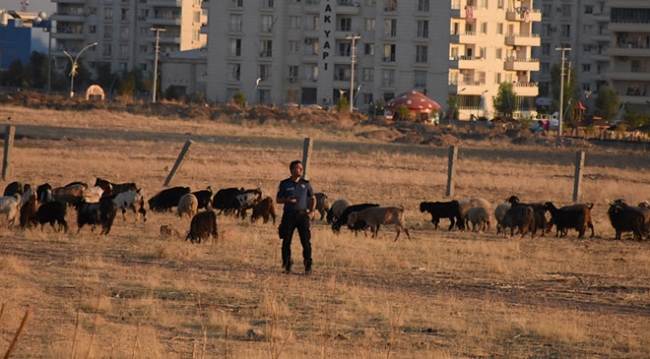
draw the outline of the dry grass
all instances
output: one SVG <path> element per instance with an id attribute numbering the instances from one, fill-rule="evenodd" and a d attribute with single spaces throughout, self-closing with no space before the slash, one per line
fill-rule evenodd
<path id="1" fill-rule="evenodd" d="M 324 222 L 313 223 L 314 275 L 280 274 L 280 244 L 275 226 L 219 216 L 219 240 L 198 245 L 160 237 L 159 226 L 170 223 L 184 235 L 190 223 L 169 213 L 150 213 L 147 223 L 135 222 L 131 212 L 123 222 L 119 215 L 109 236 L 98 236 L 86 228 L 77 233 L 74 212 L 67 215 L 72 229 L 65 235 L 49 228 L 30 230 L 0 228 L 0 303 L 6 304 L 0 323 L 0 353 L 7 349 L 27 308 L 34 311 L 14 355 L 18 357 L 70 357 L 73 346 L 78 357 L 347 358 L 567 357 L 645 357 L 650 346 L 648 243 L 617 241 L 606 216 L 607 202 L 620 197 L 632 202 L 650 199 L 646 153 L 588 148 L 582 202 L 595 202 L 596 239 L 540 237 L 503 239 L 492 230 L 486 234 L 437 231 L 418 209 L 420 200 L 445 200 L 447 148 L 390 144 L 354 136 L 371 129 L 362 126 L 294 127 L 279 123 L 261 125 L 174 120 L 118 115 L 106 112 L 66 113 L 5 107 L 13 123 L 149 132 L 150 140 L 92 139 L 71 138 L 66 140 L 17 139 L 11 179 L 58 186 L 76 180 L 92 182 L 97 175 L 117 182 L 135 181 L 149 196 L 160 190 L 185 140 L 167 141 L 163 134 L 189 133 L 212 140 L 196 140 L 189 157 L 172 183 L 193 188 L 259 187 L 273 197 L 279 181 L 288 175 L 287 162 L 301 156 L 303 137 L 314 139 L 314 151 L 308 173 L 316 190 L 326 192 L 332 200 L 345 197 L 354 202 L 371 201 L 386 205 L 404 204 L 413 240 L 392 241 L 394 228 L 385 226 L 377 239 L 349 233 L 334 235 Z M 461 143 L 455 198 L 481 196 L 496 204 L 514 193 L 526 201 L 571 202 L 574 148 L 513 147 L 505 143 L 477 142 Z M 300 244 L 296 237 L 293 249 L 297 272 L 301 266 Z"/>

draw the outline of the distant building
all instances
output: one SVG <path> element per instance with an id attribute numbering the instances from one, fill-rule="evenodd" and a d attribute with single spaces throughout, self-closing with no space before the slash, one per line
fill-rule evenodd
<path id="1" fill-rule="evenodd" d="M 202 48 L 184 51 L 167 53 L 159 58 L 162 76 L 160 87 L 162 93 L 164 94 L 171 88 L 177 96 L 205 95 L 208 75 L 207 74 L 207 48 Z"/>
<path id="2" fill-rule="evenodd" d="M 40 21 L 39 14 L 30 12 L 6 11 L 0 9 L 0 69 L 7 69 L 13 61 L 20 59 L 23 65 L 28 65 L 32 51 L 39 51 L 47 54 L 47 34 L 43 32 L 43 28 L 34 28 L 34 26 L 41 26 Z"/>

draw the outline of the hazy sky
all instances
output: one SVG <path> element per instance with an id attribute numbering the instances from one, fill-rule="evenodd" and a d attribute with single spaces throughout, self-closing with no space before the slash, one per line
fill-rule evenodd
<path id="1" fill-rule="evenodd" d="M 29 4 L 27 8 L 28 12 L 37 12 L 45 11 L 50 16 L 55 10 L 57 5 L 49 0 L 28 0 Z M 20 11 L 21 7 L 21 0 L 0 0 L 0 9 L 11 10 L 15 10 Z"/>

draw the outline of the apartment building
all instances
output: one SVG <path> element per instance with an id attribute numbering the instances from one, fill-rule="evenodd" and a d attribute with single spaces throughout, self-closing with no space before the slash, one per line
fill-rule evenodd
<path id="1" fill-rule="evenodd" d="M 533 0 L 458 0 L 450 1 L 416 0 L 410 1 L 380 0 L 290 0 L 281 2 L 272 0 L 209 1 L 208 23 L 203 31 L 208 34 L 207 83 L 206 100 L 213 102 L 226 102 L 241 91 L 251 103 L 283 104 L 289 102 L 327 106 L 334 104 L 343 96 L 349 96 L 351 86 L 355 94 L 355 107 L 363 109 L 409 90 L 426 91 L 428 96 L 446 107 L 449 94 L 459 94 L 458 107 L 461 111 L 460 119 L 469 119 L 470 115 L 491 117 L 493 113 L 492 99 L 502 82 L 512 82 L 522 111 L 531 114 L 538 87 L 531 80 L 531 72 L 539 70 L 539 63 L 531 57 L 531 47 L 539 46 L 540 40 L 532 31 L 532 23 L 541 20 L 541 13 L 533 8 Z"/>
<path id="2" fill-rule="evenodd" d="M 580 93 L 577 99 L 583 102 L 588 108 L 592 106 L 594 97 L 589 98 L 591 94 L 595 94 L 601 86 L 607 85 L 606 75 L 610 65 L 610 57 L 608 53 L 611 37 L 608 27 L 610 20 L 610 1 L 600 0 L 580 0 L 576 1 L 554 0 L 538 0 L 535 5 L 541 10 L 542 18 L 536 31 L 541 35 L 541 46 L 535 49 L 533 55 L 540 60 L 540 71 L 534 74 L 533 78 L 539 85 L 541 96 L 552 96 L 550 71 L 554 64 L 561 65 L 562 51 L 555 50 L 561 48 L 570 48 L 570 51 L 565 51 L 565 73 L 573 72 L 576 76 Z"/>
<path id="3" fill-rule="evenodd" d="M 606 75 L 611 85 L 621 97 L 621 101 L 637 113 L 650 114 L 650 1 L 644 0 L 609 0 L 610 14 L 609 30 L 611 34 L 612 43 L 608 51 L 610 58 L 610 68 Z"/>
<path id="4" fill-rule="evenodd" d="M 206 43 L 206 35 L 200 32 L 201 26 L 207 19 L 201 8 L 201 0 L 52 0 L 56 5 L 56 12 L 50 18 L 57 23 L 51 37 L 56 40 L 56 45 L 52 50 L 52 55 L 55 59 L 55 71 L 64 71 L 70 62 L 64 51 L 75 57 L 90 44 L 95 42 L 99 44 L 87 48 L 79 59 L 91 72 L 101 63 L 110 63 L 112 72 L 129 71 L 133 69 L 141 69 L 146 77 L 151 78 L 154 67 L 156 33 L 152 28 L 164 29 L 160 33 L 159 44 L 160 54 L 204 47 Z"/>

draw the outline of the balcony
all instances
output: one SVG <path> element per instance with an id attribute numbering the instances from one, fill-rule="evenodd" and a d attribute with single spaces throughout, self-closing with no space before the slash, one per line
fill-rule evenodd
<path id="1" fill-rule="evenodd" d="M 478 43 L 479 38 L 476 32 L 472 31 L 467 31 L 469 32 L 459 33 L 452 33 L 450 38 L 450 42 L 454 44 L 474 44 Z"/>
<path id="2" fill-rule="evenodd" d="M 609 62 L 610 58 L 609 54 L 607 52 L 603 51 L 599 53 L 594 53 L 590 55 L 590 57 L 593 61 L 600 62 Z"/>
<path id="3" fill-rule="evenodd" d="M 182 5 L 182 0 L 147 0 L 147 4 L 150 6 L 155 7 L 176 7 L 180 8 Z"/>
<path id="4" fill-rule="evenodd" d="M 176 18 L 168 17 L 148 17 L 146 22 L 152 25 L 167 26 L 180 26 L 181 24 L 181 19 L 180 17 Z"/>
<path id="5" fill-rule="evenodd" d="M 455 94 L 462 90 L 462 95 L 481 95 L 486 89 L 486 85 L 485 81 L 464 80 L 459 83 L 452 82 L 448 84 L 448 93 Z"/>
<path id="6" fill-rule="evenodd" d="M 650 73 L 638 71 L 633 71 L 631 70 L 627 71 L 616 69 L 618 70 L 611 70 L 605 75 L 609 80 L 620 81 L 634 81 L 638 82 L 645 81 L 650 81 Z"/>
<path id="7" fill-rule="evenodd" d="M 538 85 L 536 82 L 513 82 L 513 90 L 518 96 L 533 97 L 537 96 L 539 92 Z"/>
<path id="8" fill-rule="evenodd" d="M 51 37 L 52 35 L 52 39 L 59 40 L 82 40 L 85 38 L 85 34 L 81 32 L 52 32 Z"/>
<path id="9" fill-rule="evenodd" d="M 320 1 L 318 0 L 305 0 L 303 8 L 304 13 L 307 14 L 320 14 Z"/>
<path id="10" fill-rule="evenodd" d="M 606 34 L 595 34 L 591 36 L 592 39 L 597 42 L 602 43 L 609 43 L 611 40 L 611 35 L 608 33 L 604 33 Z"/>
<path id="11" fill-rule="evenodd" d="M 85 20 L 85 16 L 82 14 L 76 14 L 58 13 L 54 13 L 50 18 L 50 20 L 60 22 L 82 22 L 82 24 Z"/>
<path id="12" fill-rule="evenodd" d="M 649 33 L 648 24 L 646 23 L 633 23 L 613 22 L 608 23 L 608 29 L 610 33 L 618 32 L 622 32 L 635 33 L 633 32 L 642 33 Z"/>
<path id="13" fill-rule="evenodd" d="M 203 34 L 209 34 L 209 28 L 208 23 L 203 23 L 201 24 L 200 33 Z"/>
<path id="14" fill-rule="evenodd" d="M 455 69 L 479 69 L 484 68 L 485 64 L 482 57 L 468 56 L 458 56 L 450 58 L 449 63 L 449 67 Z"/>
<path id="15" fill-rule="evenodd" d="M 539 67 L 540 67 L 538 59 L 524 59 L 511 57 L 505 60 L 504 66 L 504 70 L 511 71 L 539 71 Z"/>
<path id="16" fill-rule="evenodd" d="M 360 6 L 360 0 L 337 0 L 336 4 L 334 7 L 334 11 L 337 16 L 342 15 L 359 15 L 361 7 Z"/>
<path id="17" fill-rule="evenodd" d="M 541 22 L 542 18 L 541 11 L 537 9 L 529 9 L 525 7 L 517 7 L 517 8 L 506 10 L 506 21 L 532 22 Z"/>
<path id="18" fill-rule="evenodd" d="M 608 13 L 594 13 L 593 12 L 592 17 L 595 22 L 602 23 L 609 23 L 610 21 L 610 14 Z"/>
<path id="19" fill-rule="evenodd" d="M 203 0 L 201 3 L 201 9 L 209 9 L 209 7 L 210 3 L 209 0 Z"/>
<path id="20" fill-rule="evenodd" d="M 516 34 L 508 34 L 505 38 L 505 45 L 510 46 L 541 46 L 541 41 L 539 35 L 535 34 L 528 35 Z"/>
<path id="21" fill-rule="evenodd" d="M 636 44 L 628 43 L 630 44 L 621 44 L 615 47 L 609 47 L 606 53 L 610 56 L 640 57 L 650 57 L 650 48 L 640 47 Z"/>
<path id="22" fill-rule="evenodd" d="M 467 13 L 467 7 L 461 7 L 460 3 L 453 2 L 451 10 L 451 18 L 458 19 L 466 19 Z M 482 14 L 483 17 L 486 9 L 480 6 L 472 6 L 472 18 L 481 18 Z M 487 19 L 484 16 L 483 19 Z"/>

